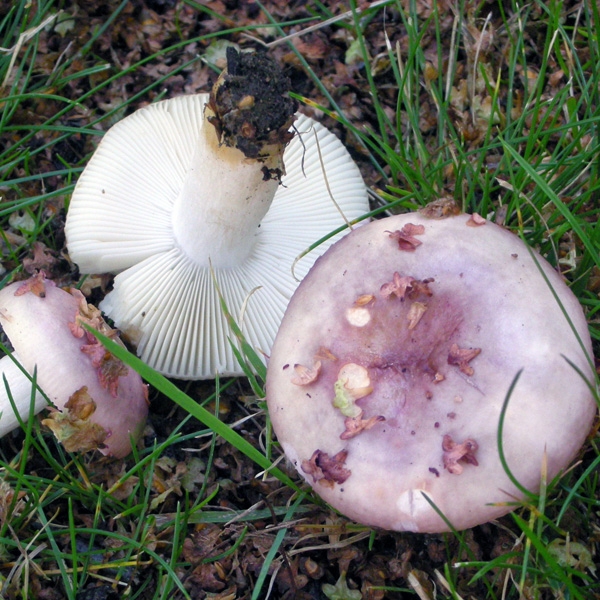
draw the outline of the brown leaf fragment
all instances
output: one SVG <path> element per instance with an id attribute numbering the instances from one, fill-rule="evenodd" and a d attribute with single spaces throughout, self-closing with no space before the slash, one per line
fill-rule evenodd
<path id="1" fill-rule="evenodd" d="M 203 591 L 210 592 L 218 592 L 223 590 L 226 586 L 225 580 L 223 579 L 224 573 L 218 562 L 207 563 L 196 566 L 189 577 L 188 581 L 196 587 Z"/>
<path id="2" fill-rule="evenodd" d="M 385 421 L 385 417 L 381 415 L 371 417 L 367 419 L 363 419 L 363 414 L 362 410 L 358 417 L 347 417 L 344 422 L 346 430 L 340 435 L 340 439 L 345 440 L 351 439 L 364 431 L 369 430 L 378 423 Z"/>
<path id="3" fill-rule="evenodd" d="M 475 466 L 479 465 L 474 453 L 478 450 L 478 445 L 476 441 L 470 438 L 459 444 L 453 441 L 452 436 L 445 434 L 442 442 L 443 458 L 443 462 L 444 466 L 450 473 L 460 475 L 463 471 L 465 467 L 458 462 L 463 462 Z"/>
<path id="4" fill-rule="evenodd" d="M 415 299 L 421 296 L 432 297 L 433 293 L 429 287 L 429 284 L 435 282 L 434 278 L 425 278 L 427 279 L 420 280 L 414 279 L 411 283 L 410 287 L 407 294 L 410 299 Z"/>
<path id="5" fill-rule="evenodd" d="M 551 87 L 557 87 L 565 75 L 564 71 L 561 69 L 557 69 L 559 70 L 552 72 L 548 78 L 548 82 Z"/>
<path id="6" fill-rule="evenodd" d="M 22 490 L 17 493 L 17 497 L 15 498 L 15 492 L 9 483 L 3 480 L 0 480 L 0 523 L 2 526 L 12 519 L 18 516 L 24 511 L 26 498 L 28 494 L 26 491 Z"/>
<path id="7" fill-rule="evenodd" d="M 116 330 L 114 330 L 105 322 L 99 309 L 92 304 L 88 304 L 86 298 L 79 290 L 72 288 L 70 291 L 71 295 L 78 300 L 79 304 L 73 322 L 69 322 L 69 328 L 74 337 L 81 338 L 85 335 L 90 343 L 97 341 L 94 336 L 83 328 L 82 324 L 85 324 L 112 339 L 120 344 Z"/>
<path id="8" fill-rule="evenodd" d="M 358 297 L 355 301 L 355 305 L 359 307 L 362 307 L 367 305 L 375 301 L 375 296 L 372 294 L 363 294 Z"/>
<path id="9" fill-rule="evenodd" d="M 383 284 L 380 289 L 380 294 L 386 299 L 394 295 L 400 299 L 403 299 L 407 291 L 412 285 L 414 278 L 407 276 L 402 276 L 396 271 L 391 282 Z"/>
<path id="10" fill-rule="evenodd" d="M 129 371 L 126 365 L 119 359 L 109 352 L 106 352 L 98 368 L 98 378 L 101 385 L 104 389 L 108 390 L 112 397 L 117 397 L 118 393 L 119 377 L 125 377 L 128 375 Z"/>
<path id="11" fill-rule="evenodd" d="M 291 382 L 296 385 L 301 386 L 307 385 L 314 382 L 318 377 L 322 365 L 321 361 L 315 361 L 314 366 L 310 368 L 300 364 L 295 364 L 293 368 L 294 368 L 295 375 L 291 377 Z"/>
<path id="12" fill-rule="evenodd" d="M 89 356 L 93 367 L 97 369 L 98 380 L 104 389 L 108 390 L 113 397 L 117 397 L 118 393 L 119 377 L 127 376 L 128 372 L 127 366 L 104 348 L 97 338 L 83 327 L 84 324 L 100 332 L 121 345 L 116 331 L 108 326 L 104 320 L 98 308 L 88 303 L 80 290 L 72 289 L 70 294 L 80 302 L 73 321 L 68 323 L 69 328 L 73 336 L 77 338 L 85 338 L 87 344 L 82 345 L 81 351 Z"/>
<path id="13" fill-rule="evenodd" d="M 85 452 L 96 449 L 102 445 L 108 434 L 100 425 L 90 422 L 89 417 L 96 411 L 96 405 L 85 386 L 75 392 L 69 399 L 65 405 L 63 411 L 52 411 L 47 419 L 42 420 L 42 424 L 50 428 L 68 452 Z"/>
<path id="14" fill-rule="evenodd" d="M 347 450 L 343 450 L 331 457 L 317 448 L 309 460 L 303 460 L 301 466 L 302 470 L 307 474 L 312 476 L 314 482 L 332 488 L 334 483 L 341 484 L 345 482 L 351 474 L 351 471 L 347 469 L 343 466 L 346 460 L 348 452 Z"/>
<path id="15" fill-rule="evenodd" d="M 17 296 L 21 296 L 27 293 L 31 293 L 40 298 L 45 298 L 46 294 L 46 276 L 44 271 L 40 269 L 40 271 L 20 285 L 13 295 Z"/>
<path id="16" fill-rule="evenodd" d="M 466 375 L 471 376 L 474 374 L 474 370 L 468 363 L 481 353 L 481 348 L 460 348 L 456 343 L 451 345 L 447 360 L 448 364 L 454 366 L 458 366 L 461 372 L 465 373 Z"/>
<path id="17" fill-rule="evenodd" d="M 33 256 L 32 258 L 27 257 L 22 260 L 24 271 L 33 275 L 42 270 L 50 273 L 58 261 L 53 250 L 49 249 L 46 245 L 41 242 L 37 241 L 32 244 Z"/>
<path id="18" fill-rule="evenodd" d="M 461 210 L 453 199 L 448 197 L 444 197 L 431 202 L 419 210 L 419 213 L 426 218 L 435 219 L 441 219 L 460 214 Z"/>
<path id="19" fill-rule="evenodd" d="M 329 360 L 336 361 L 337 357 L 331 352 L 331 350 L 321 345 L 315 355 L 315 361 L 322 360 Z"/>
<path id="20" fill-rule="evenodd" d="M 403 276 L 395 271 L 391 282 L 385 283 L 380 287 L 380 294 L 386 299 L 394 295 L 402 300 L 406 297 L 414 300 L 420 296 L 432 297 L 433 293 L 429 287 L 429 284 L 435 281 L 433 278 L 418 280 L 410 276 Z"/>
<path id="21" fill-rule="evenodd" d="M 95 402 L 88 392 L 88 388 L 85 385 L 70 396 L 69 400 L 65 404 L 65 409 L 66 407 L 72 417 L 78 419 L 83 420 L 87 419 L 95 412 L 96 406 Z"/>
<path id="22" fill-rule="evenodd" d="M 294 38 L 293 43 L 297 49 L 307 60 L 312 61 L 321 60 L 327 56 L 331 51 L 328 43 L 319 34 L 315 33 L 304 36 L 304 38 Z"/>
<path id="23" fill-rule="evenodd" d="M 425 233 L 425 227 L 422 225 L 416 225 L 412 223 L 407 223 L 401 230 L 397 230 L 393 232 L 388 232 L 390 238 L 398 242 L 399 249 L 405 251 L 413 251 L 423 243 L 414 236 L 421 235 Z"/>
<path id="24" fill-rule="evenodd" d="M 424 304 L 420 302 L 413 302 L 409 310 L 407 315 L 408 323 L 408 329 L 413 330 L 418 324 L 428 307 Z"/>
<path id="25" fill-rule="evenodd" d="M 98 379 L 102 387 L 108 390 L 112 397 L 117 397 L 118 391 L 119 377 L 127 375 L 129 371 L 124 363 L 109 352 L 95 338 L 93 343 L 81 346 L 81 351 L 90 356 L 91 360 L 92 366 L 96 368 Z"/>
<path id="26" fill-rule="evenodd" d="M 488 221 L 486 219 L 475 212 L 470 217 L 466 222 L 466 225 L 469 226 L 473 227 L 485 225 Z"/>

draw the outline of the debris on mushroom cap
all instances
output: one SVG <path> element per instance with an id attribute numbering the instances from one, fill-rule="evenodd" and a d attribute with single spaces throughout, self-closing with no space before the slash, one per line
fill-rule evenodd
<path id="1" fill-rule="evenodd" d="M 338 378 L 334 384 L 334 389 L 333 406 L 339 409 L 342 414 L 347 417 L 356 418 L 362 414 L 361 409 L 356 405 L 356 401 L 368 395 L 372 392 L 371 380 L 367 369 L 360 365 L 353 363 L 347 363 L 342 366 L 338 373 Z"/>
<path id="2" fill-rule="evenodd" d="M 408 329 L 412 330 L 417 326 L 428 306 L 421 302 L 414 301 L 411 305 L 410 309 L 407 315 L 408 325 Z"/>
<path id="3" fill-rule="evenodd" d="M 108 432 L 101 426 L 90 419 L 96 409 L 96 403 L 88 393 L 85 386 L 73 393 L 73 394 L 65 404 L 62 411 L 54 410 L 50 412 L 50 416 L 42 421 L 43 425 L 51 429 L 57 438 L 69 452 L 84 452 L 102 448 L 108 436 Z"/>
<path id="4" fill-rule="evenodd" d="M 481 348 L 459 348 L 458 344 L 453 343 L 449 350 L 447 362 L 450 365 L 458 366 L 460 370 L 467 375 L 473 375 L 474 369 L 469 365 L 470 361 L 479 355 L 481 351 Z"/>
<path id="5" fill-rule="evenodd" d="M 475 455 L 478 448 L 477 442 L 471 439 L 467 439 L 461 443 L 454 442 L 451 436 L 447 434 L 443 437 L 442 445 L 443 453 L 443 466 L 451 473 L 460 475 L 465 467 L 458 462 L 464 462 L 478 467 L 478 462 Z"/>
<path id="6" fill-rule="evenodd" d="M 292 382 L 296 385 L 307 385 L 312 382 L 316 380 L 320 371 L 322 362 L 316 360 L 312 368 L 307 367 L 303 365 L 298 364 L 294 365 L 295 376 L 292 378 Z"/>
<path id="7" fill-rule="evenodd" d="M 317 449 L 312 455 L 310 459 L 303 461 L 301 468 L 307 474 L 311 476 L 314 482 L 317 482 L 326 487 L 333 488 L 334 484 L 342 484 L 352 474 L 344 465 L 347 455 L 347 451 L 341 451 L 331 457 L 328 454 Z"/>
<path id="8" fill-rule="evenodd" d="M 421 235 L 424 233 L 424 227 L 421 225 L 416 225 L 412 223 L 407 223 L 399 230 L 393 231 L 389 233 L 390 238 L 398 242 L 398 246 L 401 250 L 410 251 L 414 251 L 422 242 L 414 236 Z"/>
<path id="9" fill-rule="evenodd" d="M 344 422 L 345 426 L 344 432 L 340 435 L 340 439 L 350 439 L 365 431 L 370 429 L 378 423 L 385 421 L 385 417 L 378 415 L 363 419 L 363 411 L 360 411 L 359 415 L 354 417 L 346 417 Z"/>
<path id="10" fill-rule="evenodd" d="M 70 256 L 83 273 L 116 273 L 113 289 L 99 306 L 136 347 L 143 361 L 165 375 L 187 379 L 213 378 L 217 372 L 223 375 L 243 374 L 229 342 L 231 328 L 221 310 L 219 293 L 252 347 L 267 355 L 289 298 L 314 261 L 343 232 L 296 261 L 311 244 L 369 211 L 366 189 L 358 169 L 339 140 L 316 121 L 298 114 L 291 130 L 288 105 L 278 130 L 265 128 L 267 147 L 254 145 L 263 125 L 248 116 L 263 100 L 256 91 L 231 90 L 228 83 L 237 82 L 237 74 L 216 85 L 214 99 L 205 94 L 177 97 L 140 109 L 109 130 L 78 181 L 71 200 L 65 229 Z M 233 141 L 256 160 L 220 141 Z M 238 124 L 237 133 L 226 133 L 232 119 Z M 218 117 L 219 103 L 233 109 Z M 277 103 L 285 103 L 276 84 Z M 284 149 L 283 160 L 275 148 Z"/>
<path id="11" fill-rule="evenodd" d="M 501 410 L 511 383 L 522 369 L 506 411 L 502 440 L 506 461 L 517 480 L 530 491 L 539 490 L 541 466 L 547 456 L 549 480 L 567 467 L 584 441 L 597 410 L 586 380 L 594 382 L 591 342 L 581 306 L 555 270 L 512 233 L 488 221 L 475 227 L 467 226 L 472 216 L 451 214 L 429 218 L 417 213 L 389 217 L 357 229 L 331 247 L 306 276 L 289 304 L 269 359 L 266 389 L 270 418 L 282 448 L 301 474 L 327 502 L 354 520 L 386 529 L 437 532 L 449 529 L 432 504 L 459 530 L 502 516 L 512 508 L 507 504 L 523 496 L 504 471 L 498 452 L 497 436 Z M 318 376 L 300 388 L 294 384 L 285 364 L 310 364 L 321 348 L 327 348 L 337 361 L 322 360 Z M 370 319 L 358 324 L 349 309 L 363 308 L 357 298 L 373 298 L 364 304 Z M 348 388 L 347 365 L 355 375 L 354 387 L 369 392 L 352 396 Z M 417 231 L 419 244 L 408 251 L 400 246 Z M 336 482 L 336 468 L 343 469 L 343 482 Z M 562 313 L 564 307 L 576 331 Z"/>
<path id="12" fill-rule="evenodd" d="M 478 226 L 485 225 L 487 221 L 486 220 L 485 218 L 481 216 L 477 213 L 473 213 L 470 217 L 466 224 L 469 226 Z"/>
<path id="13" fill-rule="evenodd" d="M 380 293 L 384 298 L 388 298 L 394 295 L 402 300 L 406 292 L 411 286 L 415 278 L 408 276 L 401 276 L 398 272 L 394 272 L 392 280 L 393 281 L 384 283 L 380 288 Z"/>
<path id="14" fill-rule="evenodd" d="M 81 326 L 83 322 L 114 339 L 117 334 L 106 325 L 97 309 L 87 304 L 82 294 L 77 289 L 69 292 L 57 287 L 41 273 L 23 283 L 13 283 L 0 290 L 0 323 L 11 342 L 20 363 L 29 374 L 36 373 L 36 381 L 56 409 L 45 422 L 69 450 L 86 451 L 95 447 L 108 456 L 123 457 L 131 451 L 131 443 L 137 441 L 143 429 L 147 413 L 147 391 L 139 375 L 108 353 L 95 337 Z M 26 419 L 30 409 L 31 383 L 22 372 L 20 382 L 17 378 L 8 382 L 21 418 Z M 3 388 L 0 392 L 0 431 L 2 435 L 19 425 Z M 40 394 L 35 404 L 35 413 L 48 406 Z M 12 363 L 9 356 L 2 359 L 2 368 Z"/>

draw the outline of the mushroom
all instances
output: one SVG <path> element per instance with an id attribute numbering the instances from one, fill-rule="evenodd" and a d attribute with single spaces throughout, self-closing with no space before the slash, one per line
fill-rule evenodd
<path id="1" fill-rule="evenodd" d="M 297 104 L 287 97 L 288 81 L 265 56 L 228 51 L 228 67 L 210 93 L 168 99 L 136 111 L 108 131 L 77 183 L 67 215 L 66 232 L 69 254 L 83 273 L 115 272 L 114 288 L 99 306 L 112 319 L 148 365 L 170 377 L 196 379 L 243 374 L 229 342 L 230 328 L 219 302 L 220 291 L 230 313 L 240 322 L 248 343 L 264 353 L 269 350 L 289 298 L 312 263 L 314 252 L 295 263 L 297 257 L 314 242 L 368 212 L 367 192 L 358 169 L 339 140 L 316 121 L 294 112 Z M 331 245 L 333 238 L 319 248 Z"/>
<path id="2" fill-rule="evenodd" d="M 292 296 L 268 361 L 266 388 L 270 418 L 282 449 L 301 475 L 333 507 L 358 522 L 387 529 L 435 532 L 472 527 L 507 513 L 525 496 L 521 486 L 534 493 L 539 489 L 545 460 L 549 480 L 564 470 L 583 444 L 596 413 L 591 341 L 582 308 L 559 274 L 514 234 L 478 216 L 456 215 L 436 220 L 416 213 L 388 217 L 357 229 L 331 247 L 316 263 Z M 520 485 L 516 485 L 502 466 L 502 454 L 511 473 Z M 502 414 L 501 449 L 497 441 Z"/>
<path id="3" fill-rule="evenodd" d="M 11 284 L 0 290 L 0 323 L 14 348 L 13 357 L 5 356 L 0 360 L 0 368 L 5 379 L 0 389 L 0 437 L 17 427 L 20 419 L 27 419 L 30 412 L 32 397 L 31 375 L 36 374 L 35 381 L 55 408 L 43 423 L 50 427 L 68 451 L 85 451 L 97 448 L 105 455 L 121 458 L 131 452 L 131 443 L 137 441 L 143 430 L 147 413 L 147 391 L 139 375 L 107 352 L 94 336 L 83 328 L 84 323 L 112 338 L 115 334 L 102 319 L 98 310 L 86 302 L 80 291 L 74 289 L 69 292 L 58 287 L 41 272 L 30 280 Z M 36 414 L 48 406 L 46 398 L 35 389 L 33 410 Z M 18 417 L 9 399 L 9 392 L 14 402 Z M 23 367 L 28 377 L 13 359 Z"/>

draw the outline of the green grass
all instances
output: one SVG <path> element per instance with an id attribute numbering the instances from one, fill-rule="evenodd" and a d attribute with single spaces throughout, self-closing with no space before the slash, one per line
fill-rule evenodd
<path id="1" fill-rule="evenodd" d="M 250 349 L 240 346 L 249 381 L 217 381 L 210 391 L 176 385 L 148 369 L 133 356 L 122 356 L 153 385 L 152 400 L 179 405 L 182 422 L 164 437 L 117 467 L 65 452 L 33 418 L 26 423 L 26 435 L 8 436 L 0 446 L 0 597 L 35 598 L 40 585 L 55 586 L 70 600 L 92 582 L 111 585 L 124 598 L 189 598 L 184 581 L 192 569 L 218 564 L 230 569 L 241 550 L 260 556 L 263 565 L 253 576 L 248 598 L 266 598 L 273 570 L 285 569 L 294 551 L 311 546 L 322 559 L 329 542 L 355 541 L 372 558 L 391 546 L 413 545 L 421 551 L 411 578 L 401 587 L 373 583 L 393 599 L 416 594 L 416 582 L 441 586 L 451 598 L 588 598 L 600 595 L 590 557 L 597 557 L 600 501 L 598 473 L 600 458 L 597 436 L 592 436 L 580 463 L 564 477 L 546 483 L 510 516 L 484 530 L 498 537 L 497 553 L 482 559 L 474 532 L 458 532 L 429 539 L 444 548 L 444 566 L 427 561 L 427 550 L 419 536 L 386 534 L 344 522 L 282 470 L 263 402 L 264 371 Z M 374 172 L 385 212 L 413 210 L 440 196 L 453 197 L 464 210 L 474 211 L 506 225 L 562 270 L 586 312 L 597 356 L 600 342 L 600 143 L 600 17 L 595 1 L 574 5 L 557 2 L 456 3 L 455 12 L 422 10 L 426 3 L 390 1 L 359 13 L 355 10 L 329 27 L 364 60 L 358 75 L 362 101 L 374 115 L 360 122 L 345 114 L 344 89 L 333 90 L 320 80 L 314 64 L 284 38 L 291 26 L 299 28 L 335 17 L 328 3 L 308 2 L 311 18 L 286 23 L 265 11 L 271 38 L 284 45 L 310 79 L 314 95 L 299 100 L 318 108 L 356 140 L 364 165 Z M 235 27 L 205 5 L 187 0 L 176 5 L 174 29 L 160 49 L 132 55 L 131 63 L 117 65 L 106 48 L 106 37 L 127 15 L 127 2 L 114 3 L 110 18 L 87 27 L 71 48 L 47 56 L 50 27 L 68 27 L 73 11 L 53 1 L 33 3 L 17 0 L 0 17 L 0 48 L 20 50 L 0 53 L 0 224 L 3 261 L 2 286 L 23 270 L 22 261 L 37 240 L 60 253 L 62 246 L 60 227 L 74 184 L 103 131 L 141 103 L 155 101 L 167 95 L 179 76 L 203 68 L 202 53 L 213 42 L 261 35 L 264 29 Z M 254 468 L 255 486 L 270 483 L 274 496 L 244 509 L 219 505 L 220 494 L 236 486 L 218 473 L 231 445 L 242 469 Z M 227 424 L 219 411 L 233 388 L 249 397 L 245 426 Z M 194 37 L 190 13 L 223 21 L 218 31 Z M 215 533 L 216 552 L 192 554 L 183 541 Z M 386 46 L 376 58 L 368 44 L 375 30 L 387 33 Z M 203 447 L 190 463 L 188 447 Z M 184 49 L 196 42 L 199 56 Z M 157 76 L 151 67 L 169 65 Z M 272 533 L 264 525 L 278 523 Z"/>

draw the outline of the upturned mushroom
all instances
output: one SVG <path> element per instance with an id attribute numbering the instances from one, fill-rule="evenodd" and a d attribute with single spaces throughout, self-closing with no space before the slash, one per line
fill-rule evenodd
<path id="1" fill-rule="evenodd" d="M 269 412 L 277 438 L 290 461 L 320 496 L 345 515 L 360 522 L 385 529 L 435 532 L 472 527 L 507 513 L 525 496 L 502 465 L 502 453 L 509 471 L 520 485 L 534 493 L 539 489 L 544 461 L 549 480 L 566 468 L 582 446 L 596 413 L 591 340 L 581 306 L 560 275 L 539 255 L 524 244 L 516 235 L 476 215 L 457 215 L 435 220 L 414 212 L 379 220 L 356 230 L 331 247 L 316 263 L 295 292 L 281 325 L 269 361 L 266 387 Z M 502 452 L 497 439 L 500 430 Z"/>
<path id="2" fill-rule="evenodd" d="M 197 379 L 242 373 L 229 342 L 230 328 L 219 306 L 218 290 L 252 346 L 265 353 L 269 350 L 289 298 L 313 261 L 313 252 L 295 264 L 297 256 L 317 240 L 369 211 L 366 190 L 358 170 L 340 141 L 317 122 L 295 112 L 298 105 L 287 96 L 289 81 L 266 56 L 228 51 L 228 66 L 209 94 L 189 95 L 163 101 L 136 111 L 108 131 L 77 183 L 67 215 L 66 232 L 69 254 L 83 273 L 115 273 L 114 288 L 99 306 L 137 347 L 138 355 L 152 367 L 170 377 Z"/>
<path id="3" fill-rule="evenodd" d="M 96 449 L 106 455 L 119 458 L 127 455 L 143 431 L 148 408 L 146 387 L 136 373 L 106 351 L 96 338 L 82 326 L 86 324 L 113 339 L 117 334 L 108 327 L 95 307 L 88 305 L 80 291 L 74 289 L 69 292 L 58 287 L 41 273 L 26 281 L 11 284 L 0 290 L 0 323 L 14 350 L 13 358 L 6 356 L 1 359 L 0 366 L 4 380 L 0 386 L 0 437 L 17 427 L 20 420 L 26 420 L 30 413 L 33 392 L 33 410 L 36 414 L 48 406 L 46 399 L 39 391 L 32 388 L 31 376 L 35 373 L 35 381 L 54 407 L 44 422 L 69 451 L 86 451 Z M 14 358 L 29 376 L 16 364 Z"/>

